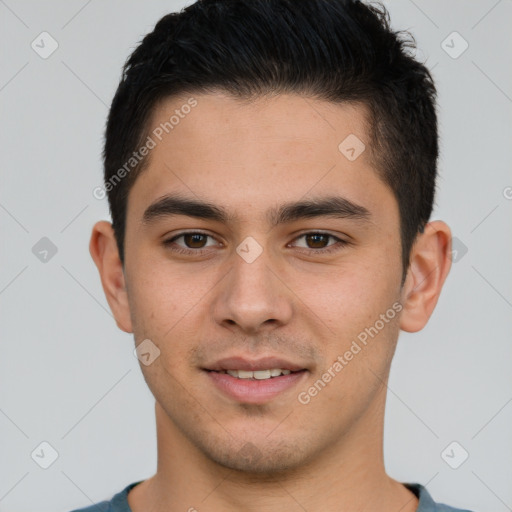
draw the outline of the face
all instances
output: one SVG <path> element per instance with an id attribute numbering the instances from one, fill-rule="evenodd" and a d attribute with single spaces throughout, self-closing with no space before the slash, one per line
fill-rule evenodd
<path id="1" fill-rule="evenodd" d="M 305 464 L 331 451 L 351 435 L 370 437 L 384 404 L 386 380 L 399 331 L 401 264 L 398 206 L 390 189 L 378 177 L 372 166 L 363 106 L 338 105 L 290 94 L 244 102 L 219 94 L 195 95 L 196 106 L 183 110 L 188 98 L 166 100 L 155 110 L 152 129 L 168 121 L 176 109 L 185 112 L 168 134 L 157 130 L 148 168 L 139 176 L 129 193 L 125 245 L 125 275 L 130 320 L 121 327 L 133 332 L 137 344 L 149 339 L 156 358 L 149 365 L 141 364 L 143 374 L 163 413 L 169 430 L 179 433 L 203 456 L 226 467 L 247 471 L 271 473 Z"/>

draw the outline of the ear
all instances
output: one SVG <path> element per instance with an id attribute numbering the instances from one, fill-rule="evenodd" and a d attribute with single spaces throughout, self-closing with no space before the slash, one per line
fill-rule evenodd
<path id="1" fill-rule="evenodd" d="M 437 303 L 443 285 L 451 267 L 451 231 L 447 224 L 442 221 L 434 221 L 426 224 L 424 232 L 419 234 L 411 250 L 410 264 L 402 291 L 401 301 L 403 306 L 400 322 L 400 329 L 409 332 L 416 332 L 422 329 L 428 321 Z"/>
<path id="2" fill-rule="evenodd" d="M 124 273 L 111 223 L 106 221 L 99 221 L 93 227 L 92 233 L 89 246 L 90 253 L 99 271 L 104 292 L 118 327 L 122 330 L 128 333 L 133 332 L 132 326 Z"/>

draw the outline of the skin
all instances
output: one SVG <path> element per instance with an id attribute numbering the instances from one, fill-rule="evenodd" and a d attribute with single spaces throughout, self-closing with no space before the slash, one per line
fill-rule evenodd
<path id="1" fill-rule="evenodd" d="M 378 177 L 373 168 L 363 105 L 335 104 L 291 94 L 242 102 L 221 93 L 193 95 L 199 104 L 151 151 L 149 165 L 137 179 L 128 196 L 124 270 L 121 264 L 111 225 L 104 220 L 93 227 L 89 249 L 101 276 L 103 288 L 120 330 L 133 334 L 137 344 L 148 338 L 160 349 L 160 356 L 141 370 L 156 400 L 158 463 L 156 474 L 134 488 L 127 498 L 133 512 L 152 511 L 352 511 L 414 512 L 419 502 L 413 493 L 386 474 L 383 459 L 383 424 L 388 376 L 400 329 L 411 333 L 423 329 L 433 311 L 450 268 L 451 232 L 443 221 L 431 221 L 415 242 L 404 287 L 400 287 L 402 274 L 398 206 L 391 190 Z M 222 357 L 242 354 L 248 357 L 279 356 L 309 369 L 299 384 L 265 403 L 242 403 L 221 394 L 201 367 Z M 269 228 L 265 215 L 266 211 L 285 202 L 341 195 L 371 211 L 370 222 L 328 217 L 303 219 Z M 164 195 L 178 192 L 187 197 L 209 201 L 238 217 L 225 223 L 180 215 L 164 217 L 147 226 L 141 220 L 146 207 Z M 297 394 L 311 387 L 364 330 L 397 302 L 403 307 L 306 406 L 298 401 Z M 366 143 L 366 151 L 350 162 L 337 148 L 350 133 Z M 178 254 L 162 243 L 185 230 L 201 230 L 212 237 L 193 242 L 182 237 L 173 246 L 189 249 L 190 254 Z M 188 97 L 166 99 L 155 109 L 151 127 L 165 121 Z M 246 237 L 253 237 L 264 250 L 252 263 L 247 263 L 235 250 Z M 320 231 L 350 242 L 329 255 L 320 251 L 335 246 L 338 240 L 326 237 L 315 243 L 301 234 Z M 201 247 L 207 252 L 200 255 L 191 253 Z"/>

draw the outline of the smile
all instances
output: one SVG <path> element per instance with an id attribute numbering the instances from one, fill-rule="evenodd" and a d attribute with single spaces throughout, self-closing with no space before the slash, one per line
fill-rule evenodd
<path id="1" fill-rule="evenodd" d="M 269 369 L 265 370 L 252 371 L 240 370 L 222 370 L 217 373 L 226 373 L 234 377 L 241 379 L 248 379 L 263 380 L 278 377 L 282 375 L 289 375 L 292 371 L 285 369 Z"/>
<path id="2" fill-rule="evenodd" d="M 205 370 L 206 375 L 209 379 L 215 389 L 220 392 L 223 396 L 240 403 L 261 404 L 266 403 L 297 386 L 303 382 L 309 372 L 306 369 L 294 371 L 276 368 L 277 369 L 271 369 L 251 371 L 245 370 Z"/>

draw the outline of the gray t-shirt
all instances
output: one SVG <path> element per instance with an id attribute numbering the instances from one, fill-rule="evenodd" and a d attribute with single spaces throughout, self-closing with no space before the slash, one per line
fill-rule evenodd
<path id="1" fill-rule="evenodd" d="M 465 509 L 454 508 L 444 504 L 434 502 L 431 496 L 425 487 L 417 483 L 403 483 L 403 485 L 414 493 L 418 497 L 419 503 L 416 512 L 472 512 Z M 127 497 L 130 490 L 141 482 L 136 482 L 129 485 L 124 489 L 113 497 L 110 501 L 104 501 L 86 508 L 77 509 L 70 512 L 132 512 L 128 504 Z"/>

